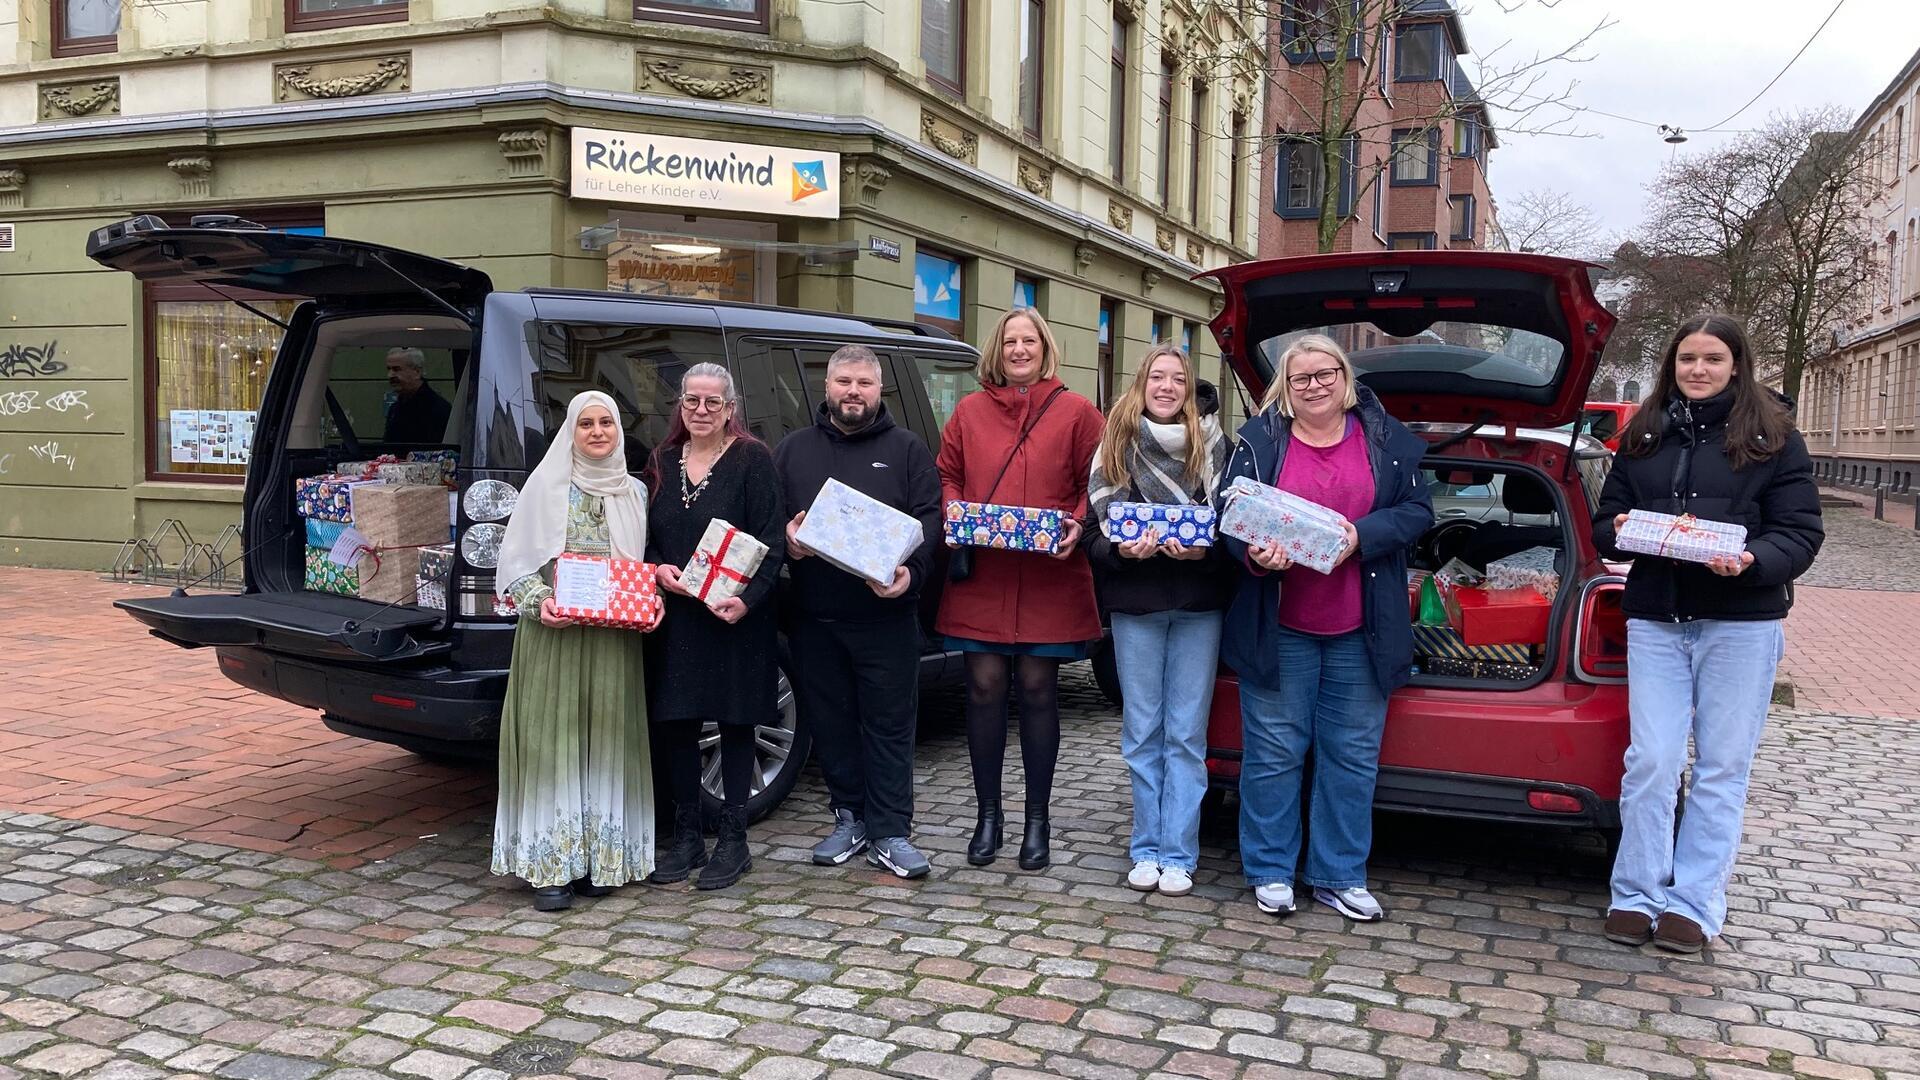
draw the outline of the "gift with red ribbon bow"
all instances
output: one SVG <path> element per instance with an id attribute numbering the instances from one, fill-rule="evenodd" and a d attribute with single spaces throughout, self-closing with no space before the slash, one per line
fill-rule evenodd
<path id="1" fill-rule="evenodd" d="M 654 564 L 573 553 L 559 555 L 554 572 L 555 607 L 559 615 L 585 625 L 651 631 L 659 626 L 664 613 L 656 582 Z"/>
<path id="2" fill-rule="evenodd" d="M 693 554 L 682 571 L 681 586 L 690 595 L 712 608 L 724 600 L 741 594 L 766 556 L 768 548 L 756 538 L 723 519 L 711 520 Z"/>
<path id="3" fill-rule="evenodd" d="M 1746 549 L 1747 530 L 1741 525 L 1698 518 L 1690 514 L 1674 515 L 1634 509 L 1617 532 L 1616 543 L 1621 550 L 1704 564 L 1718 558 L 1740 556 Z"/>

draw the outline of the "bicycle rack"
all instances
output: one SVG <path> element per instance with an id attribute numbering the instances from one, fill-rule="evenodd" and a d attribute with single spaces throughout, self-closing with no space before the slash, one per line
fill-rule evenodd
<path id="1" fill-rule="evenodd" d="M 228 545 L 238 545 L 243 537 L 238 524 L 228 523 L 210 545 L 204 545 L 212 576 L 203 584 L 222 589 L 236 588 L 238 584 L 229 580 L 229 570 L 233 566 L 227 554 Z"/>
<path id="2" fill-rule="evenodd" d="M 216 588 L 229 589 L 235 587 L 228 577 L 230 562 L 226 554 L 227 547 L 241 536 L 237 525 L 228 524 L 211 544 L 197 542 L 178 518 L 166 518 L 148 537 L 127 539 L 120 545 L 107 577 L 116 582 L 155 585 L 170 583 L 182 587 L 196 582 Z M 177 561 L 168 562 L 163 551 L 175 542 L 180 553 Z M 199 572 L 204 565 L 204 576 Z"/>

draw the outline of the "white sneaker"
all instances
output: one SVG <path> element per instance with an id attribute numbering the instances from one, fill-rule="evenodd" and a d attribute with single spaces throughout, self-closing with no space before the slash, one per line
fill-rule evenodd
<path id="1" fill-rule="evenodd" d="M 1333 908 L 1347 918 L 1359 922 L 1381 921 L 1385 916 L 1384 910 L 1367 889 L 1358 887 L 1341 889 L 1331 889 L 1317 886 L 1314 891 L 1314 900 Z"/>
<path id="2" fill-rule="evenodd" d="M 1150 861 L 1142 861 L 1135 863 L 1126 880 L 1131 889 L 1144 892 L 1154 891 L 1161 881 L 1162 873 L 1157 863 Z"/>
<path id="3" fill-rule="evenodd" d="M 1256 886 L 1253 891 L 1257 907 L 1265 914 L 1284 917 L 1296 911 L 1293 886 L 1289 883 L 1274 883 L 1265 885 Z"/>
<path id="4" fill-rule="evenodd" d="M 1193 885 L 1192 877 L 1187 870 L 1176 867 L 1165 867 L 1160 870 L 1158 882 L 1158 890 L 1160 894 L 1172 897 L 1184 896 L 1191 892 Z"/>

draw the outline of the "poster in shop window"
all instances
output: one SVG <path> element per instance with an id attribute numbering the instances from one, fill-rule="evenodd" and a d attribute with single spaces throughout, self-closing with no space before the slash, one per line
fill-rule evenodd
<path id="1" fill-rule="evenodd" d="M 192 464 L 200 462 L 199 445 L 200 410 L 170 410 L 168 423 L 170 448 L 169 459 L 172 463 Z"/>

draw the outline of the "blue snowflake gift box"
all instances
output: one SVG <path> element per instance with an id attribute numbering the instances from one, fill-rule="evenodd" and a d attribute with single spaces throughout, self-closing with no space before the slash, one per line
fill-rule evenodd
<path id="1" fill-rule="evenodd" d="M 946 538 L 954 543 L 968 546 L 1037 552 L 1051 554 L 1057 551 L 1062 535 L 1065 513 L 1061 510 L 956 501 L 946 503 L 944 525 Z"/>
<path id="2" fill-rule="evenodd" d="M 1126 542 L 1136 540 L 1151 531 L 1159 542 L 1176 539 L 1185 547 L 1212 547 L 1215 524 L 1215 512 L 1211 506 L 1125 502 L 1110 503 L 1101 528 L 1107 539 L 1116 542 Z"/>
<path id="3" fill-rule="evenodd" d="M 892 584 L 897 570 L 925 539 L 920 520 L 878 501 L 835 479 L 829 478 L 816 496 L 795 536 L 798 541 L 835 567 L 884 586 Z"/>

